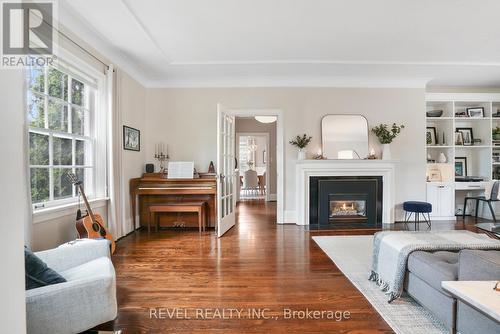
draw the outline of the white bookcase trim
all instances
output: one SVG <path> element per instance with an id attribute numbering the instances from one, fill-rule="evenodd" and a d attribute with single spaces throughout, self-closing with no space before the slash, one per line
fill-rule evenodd
<path id="1" fill-rule="evenodd" d="M 427 152 L 436 158 L 441 149 L 447 156 L 448 160 L 447 164 L 452 164 L 454 169 L 454 163 L 455 157 L 467 156 L 469 166 L 473 166 L 471 175 L 486 177 L 485 181 L 491 180 L 494 167 L 500 164 L 494 162 L 492 156 L 495 149 L 500 153 L 500 146 L 494 146 L 492 139 L 492 129 L 500 125 L 500 118 L 491 117 L 500 107 L 500 94 L 496 93 L 426 93 L 426 111 L 435 108 L 444 110 L 444 116 L 439 118 L 426 117 L 426 127 L 433 126 L 438 128 L 438 142 L 442 141 L 443 130 L 447 141 L 446 145 L 427 146 Z M 455 182 L 451 180 L 446 180 L 442 183 L 453 184 L 454 192 L 447 201 L 451 201 L 454 209 L 460 206 L 465 195 L 481 192 L 487 182 Z M 457 127 L 473 127 L 476 138 L 480 137 L 483 141 L 480 145 L 464 146 L 454 145 L 454 132 Z M 486 118 L 471 118 L 455 117 L 456 109 L 464 109 L 475 104 L 485 107 Z M 428 182 L 428 200 L 436 186 L 436 183 Z M 485 211 L 480 207 L 479 214 L 487 219 L 492 217 Z M 449 214 L 437 219 L 455 219 L 454 215 Z M 440 198 L 441 204 L 444 199 Z"/>

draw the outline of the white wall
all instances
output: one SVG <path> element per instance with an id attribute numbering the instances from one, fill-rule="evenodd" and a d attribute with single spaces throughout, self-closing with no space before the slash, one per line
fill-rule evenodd
<path id="1" fill-rule="evenodd" d="M 25 315 L 24 242 L 24 226 L 29 223 L 28 215 L 29 211 L 28 204 L 28 188 L 26 180 L 25 155 L 26 140 L 23 83 L 23 73 L 19 70 L 0 70 L 0 89 L 2 96 L 0 100 L 0 124 L 2 124 L 2 131 L 0 131 L 0 156 L 4 158 L 0 173 L 0 182 L 1 186 L 0 201 L 2 216 L 0 220 L 0 262 L 3 268 L 0 278 L 0 314 L 1 332 L 21 334 L 26 332 Z"/>
<path id="2" fill-rule="evenodd" d="M 145 161 L 150 161 L 146 158 L 145 141 L 147 134 L 145 130 L 145 103 L 146 91 L 144 87 L 123 71 L 118 71 L 117 76 L 117 85 L 119 100 L 118 105 L 121 115 L 122 124 L 131 127 L 141 130 L 141 152 L 122 150 L 122 188 L 123 190 L 122 197 L 124 212 L 123 232 L 128 233 L 132 231 L 132 218 L 129 193 L 129 180 L 132 178 L 140 177 L 144 171 L 144 167 Z"/>
<path id="3" fill-rule="evenodd" d="M 33 251 L 39 251 L 54 248 L 61 244 L 77 238 L 78 236 L 75 226 L 76 220 L 76 208 L 69 210 L 65 210 L 64 215 L 49 215 L 49 217 L 43 218 L 36 218 L 32 226 L 32 234 L 31 247 Z M 91 204 L 94 212 L 101 215 L 106 223 L 107 219 L 107 206 L 105 202 L 104 205 L 96 208 L 95 206 Z M 82 210 L 84 210 L 83 202 L 82 204 Z"/>
<path id="4" fill-rule="evenodd" d="M 216 103 L 221 102 L 229 109 L 282 109 L 284 117 L 285 177 L 285 210 L 293 213 L 295 209 L 295 172 L 296 150 L 287 142 L 294 136 L 305 132 L 313 136 L 313 140 L 308 149 L 310 157 L 320 149 L 320 119 L 326 114 L 361 114 L 367 117 L 370 127 L 382 123 L 402 123 L 407 126 L 392 146 L 393 158 L 401 160 L 396 179 L 396 202 L 400 205 L 403 201 L 412 199 L 425 200 L 425 116 L 424 89 L 372 88 L 177 88 L 148 89 L 146 101 L 147 108 L 146 129 L 148 136 L 146 142 L 146 153 L 149 157 L 153 152 L 155 142 L 168 142 L 172 160 L 195 160 L 196 169 L 206 171 L 210 161 L 216 161 Z M 377 139 L 371 135 L 370 145 L 380 154 L 380 146 Z M 397 219 L 401 218 L 398 212 Z"/>

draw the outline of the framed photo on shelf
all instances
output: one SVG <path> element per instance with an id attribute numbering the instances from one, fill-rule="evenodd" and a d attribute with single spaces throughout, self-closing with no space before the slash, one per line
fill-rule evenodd
<path id="1" fill-rule="evenodd" d="M 139 151 L 140 151 L 140 130 L 123 125 L 123 146 L 124 150 Z"/>
<path id="2" fill-rule="evenodd" d="M 467 163 L 467 157 L 455 157 L 455 176 L 458 176 L 463 177 L 468 176 Z"/>
<path id="3" fill-rule="evenodd" d="M 474 144 L 473 129 L 471 128 L 456 128 L 456 132 L 457 132 L 461 133 L 462 137 L 463 144 L 461 145 L 467 146 L 471 146 Z"/>
<path id="4" fill-rule="evenodd" d="M 483 118 L 484 116 L 484 108 L 482 107 L 475 107 L 471 108 L 467 108 L 466 110 L 467 112 L 467 116 L 471 118 Z"/>
<path id="5" fill-rule="evenodd" d="M 426 132 L 426 142 L 428 146 L 433 146 L 437 145 L 437 132 L 435 127 L 427 127 Z"/>
<path id="6" fill-rule="evenodd" d="M 441 182 L 442 180 L 442 175 L 440 170 L 438 169 L 430 169 L 428 173 L 428 181 L 431 182 Z"/>
<path id="7" fill-rule="evenodd" d="M 462 146 L 463 144 L 463 137 L 461 132 L 455 132 L 455 145 L 458 146 Z"/>

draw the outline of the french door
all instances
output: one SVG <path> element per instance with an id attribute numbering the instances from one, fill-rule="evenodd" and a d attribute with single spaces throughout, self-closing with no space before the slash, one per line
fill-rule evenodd
<path id="1" fill-rule="evenodd" d="M 218 180 L 217 203 L 217 234 L 219 238 L 226 233 L 229 229 L 235 225 L 235 209 L 236 201 L 235 192 L 236 184 L 235 161 L 235 117 L 230 115 L 226 112 L 221 104 L 217 104 L 217 176 Z"/>

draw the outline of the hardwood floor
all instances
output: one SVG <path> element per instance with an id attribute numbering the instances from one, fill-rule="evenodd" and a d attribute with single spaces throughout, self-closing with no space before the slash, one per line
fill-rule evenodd
<path id="1" fill-rule="evenodd" d="M 118 318 L 106 327 L 122 329 L 124 334 L 133 333 L 392 333 L 391 329 L 363 296 L 311 239 L 311 235 L 342 234 L 346 232 L 309 232 L 296 225 L 275 225 L 276 203 L 265 204 L 260 201 L 248 201 L 238 205 L 237 218 L 238 224 L 222 238 L 217 239 L 212 230 L 199 235 L 197 230 L 180 231 L 164 230 L 157 233 L 138 232 L 119 241 L 113 260 L 117 274 Z M 284 319 L 284 309 L 299 311 L 309 310 L 350 312 L 350 319 L 339 321 L 332 319 Z M 230 309 L 244 310 L 239 317 L 235 310 L 229 319 L 221 319 L 216 316 L 217 310 L 229 317 Z M 462 229 L 462 223 L 438 223 L 445 228 Z M 249 317 L 248 309 L 260 312 L 260 320 L 257 313 Z M 357 231 L 349 233 L 373 233 L 373 231 Z M 171 312 L 179 312 L 170 319 Z M 472 222 L 465 224 L 471 229 Z M 161 311 L 164 317 L 158 320 Z M 150 316 L 150 312 L 155 312 L 156 316 Z"/>

